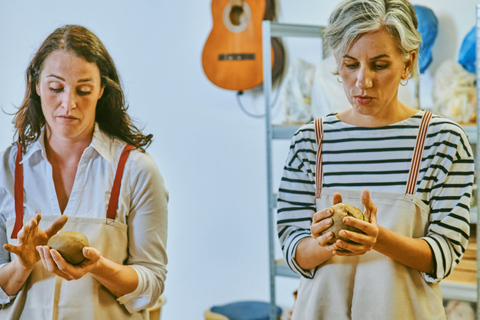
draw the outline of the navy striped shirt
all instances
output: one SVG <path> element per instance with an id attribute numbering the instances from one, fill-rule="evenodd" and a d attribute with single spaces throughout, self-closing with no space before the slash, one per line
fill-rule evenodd
<path id="1" fill-rule="evenodd" d="M 460 260 L 467 246 L 470 229 L 469 215 L 474 175 L 474 163 L 472 150 L 465 132 L 462 127 L 450 120 L 437 116 L 433 116 L 428 129 L 417 185 L 417 195 L 430 209 L 430 221 L 427 232 L 423 238 L 428 242 L 433 251 L 435 262 L 435 272 L 430 275 L 424 275 L 426 280 L 430 282 L 438 281 L 449 275 Z M 323 176 L 323 187 L 359 190 L 382 191 L 405 193 L 406 186 L 419 127 L 424 111 L 419 111 L 416 115 L 403 121 L 383 127 L 373 128 L 358 127 L 341 122 L 333 113 L 324 118 L 324 133 L 322 150 Z M 301 127 L 293 137 L 279 189 L 277 208 L 277 231 L 283 253 L 287 263 L 293 270 L 307 277 L 312 277 L 314 270 L 301 270 L 294 260 L 296 247 L 303 238 L 311 236 L 310 227 L 312 216 L 316 210 L 315 193 L 316 144 L 314 130 L 314 123 L 312 122 Z"/>

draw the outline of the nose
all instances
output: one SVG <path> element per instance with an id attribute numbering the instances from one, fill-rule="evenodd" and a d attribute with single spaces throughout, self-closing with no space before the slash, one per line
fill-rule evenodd
<path id="1" fill-rule="evenodd" d="M 67 111 L 71 111 L 71 110 L 76 108 L 76 106 L 75 95 L 73 90 L 65 90 L 64 93 L 62 103 L 62 107 Z"/>
<path id="2" fill-rule="evenodd" d="M 363 67 L 359 69 L 357 76 L 356 85 L 359 89 L 364 90 L 371 88 L 373 85 L 373 78 L 371 72 L 365 67 Z"/>

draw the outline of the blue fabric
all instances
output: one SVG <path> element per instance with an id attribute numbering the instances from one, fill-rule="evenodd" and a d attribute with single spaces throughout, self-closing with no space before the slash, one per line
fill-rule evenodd
<path id="1" fill-rule="evenodd" d="M 255 301 L 242 301 L 240 302 L 236 302 L 219 306 L 213 306 L 210 310 L 215 313 L 223 315 L 231 320 L 269 320 L 269 316 L 270 304 L 265 302 Z M 277 306 L 277 316 L 282 314 L 282 309 Z"/>
<path id="2" fill-rule="evenodd" d="M 418 5 L 414 5 L 418 21 L 418 26 L 417 30 L 421 33 L 422 39 L 419 50 L 419 65 L 420 73 L 424 73 L 433 60 L 432 55 L 432 48 L 438 33 L 438 21 L 435 15 L 432 10 L 426 7 Z"/>
<path id="3" fill-rule="evenodd" d="M 464 69 L 471 73 L 476 74 L 476 68 L 475 64 L 476 60 L 476 29 L 474 26 L 470 31 L 465 37 L 462 43 L 459 54 L 459 58 L 458 62 L 462 65 Z"/>

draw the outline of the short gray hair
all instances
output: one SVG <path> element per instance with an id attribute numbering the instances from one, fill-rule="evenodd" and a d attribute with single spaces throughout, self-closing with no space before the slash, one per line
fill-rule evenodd
<path id="1" fill-rule="evenodd" d="M 418 26 L 418 22 L 413 5 L 407 0 L 345 0 L 340 3 L 331 15 L 329 20 L 329 24 L 324 32 L 324 38 L 327 46 L 333 50 L 337 57 L 343 57 L 355 41 L 364 34 L 384 29 L 396 39 L 400 51 L 408 58 L 410 51 L 415 51 L 417 54 L 414 64 L 410 71 L 411 77 L 417 78 L 419 73 L 418 60 L 419 48 L 421 40 L 421 35 L 417 30 Z"/>

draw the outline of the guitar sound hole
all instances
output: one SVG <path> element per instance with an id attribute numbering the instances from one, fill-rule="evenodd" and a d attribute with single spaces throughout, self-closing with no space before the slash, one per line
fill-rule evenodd
<path id="1" fill-rule="evenodd" d="M 242 24 L 244 16 L 244 11 L 242 7 L 238 6 L 233 6 L 230 13 L 230 19 L 231 23 L 235 26 L 238 26 Z"/>

